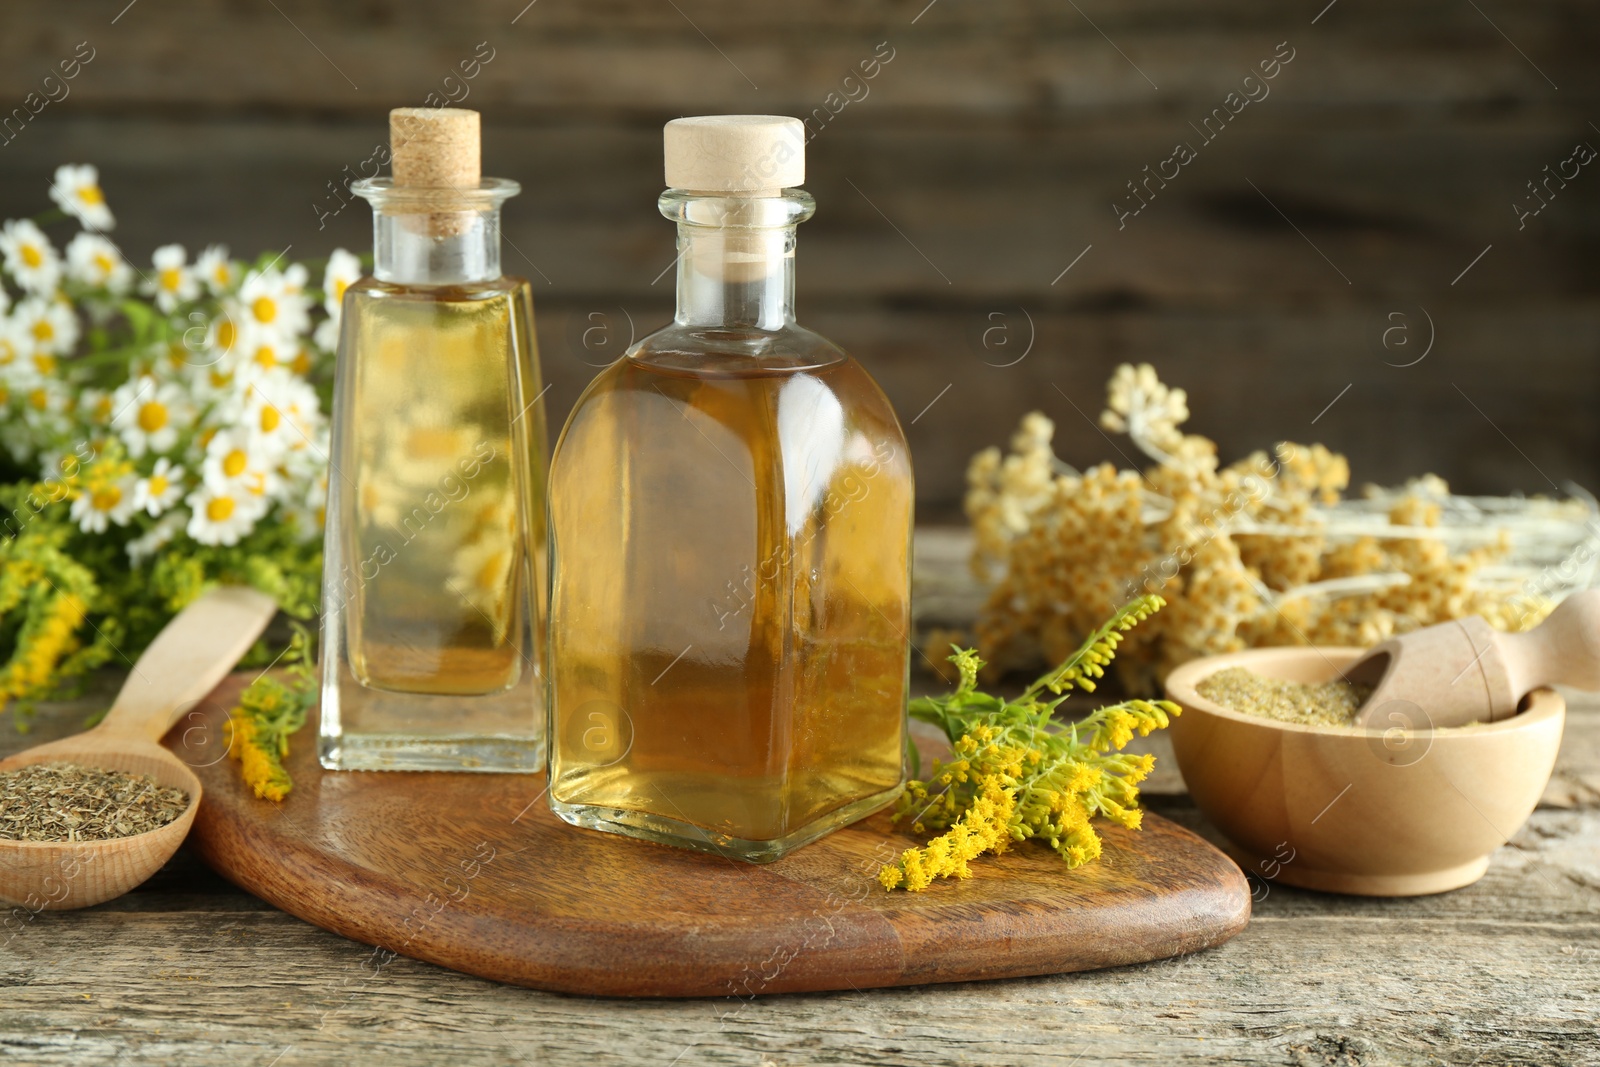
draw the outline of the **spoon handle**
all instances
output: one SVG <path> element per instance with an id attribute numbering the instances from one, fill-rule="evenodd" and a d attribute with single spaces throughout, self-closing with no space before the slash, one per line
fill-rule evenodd
<path id="1" fill-rule="evenodd" d="M 1499 638 L 1515 695 L 1519 696 L 1536 687 L 1561 684 L 1592 691 L 1600 689 L 1600 589 L 1589 589 L 1571 594 L 1538 626 L 1526 633 L 1504 634 Z"/>
<path id="2" fill-rule="evenodd" d="M 278 609 L 272 598 L 250 588 L 226 586 L 213 588 L 187 606 L 165 626 L 139 658 L 104 721 L 97 728 L 97 733 L 160 740 L 182 713 L 210 692 L 234 667 L 259 636 Z"/>

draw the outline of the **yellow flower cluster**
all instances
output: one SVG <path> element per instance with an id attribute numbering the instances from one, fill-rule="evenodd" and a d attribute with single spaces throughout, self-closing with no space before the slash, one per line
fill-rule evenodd
<path id="1" fill-rule="evenodd" d="M 265 741 L 252 714 L 241 707 L 230 712 L 232 731 L 230 754 L 241 762 L 241 775 L 259 799 L 282 801 L 292 787 L 292 781 L 283 766 L 276 746 Z"/>
<path id="2" fill-rule="evenodd" d="M 1546 592 L 1525 593 L 1487 576 L 1506 569 L 1511 540 L 1484 521 L 1446 522 L 1446 511 L 1461 503 L 1437 477 L 1417 479 L 1400 492 L 1368 491 L 1368 500 L 1343 499 L 1351 475 L 1345 458 L 1319 445 L 1280 444 L 1271 455 L 1259 451 L 1228 467 L 1219 467 L 1214 442 L 1177 429 L 1189 413 L 1183 390 L 1168 389 L 1148 366 L 1119 368 L 1111 382 L 1103 427 L 1127 434 L 1155 463 L 1141 472 L 1104 464 L 1078 472 L 1052 452 L 1053 424 L 1039 412 L 1024 417 L 1006 456 L 991 448 L 975 456 L 969 465 L 966 509 L 975 533 L 973 571 L 990 589 L 972 635 L 999 672 L 1059 660 L 1074 646 L 1075 636 L 1135 594 L 1158 591 L 1172 606 L 1134 636 L 1118 666 L 1135 691 L 1150 692 L 1170 668 L 1195 657 L 1261 645 L 1300 644 L 1370 645 L 1389 636 L 1477 612 L 1504 629 L 1524 629 L 1538 622 L 1554 603 Z M 1544 527 L 1576 528 L 1589 514 L 1579 505 L 1558 505 L 1576 513 Z"/>
<path id="3" fill-rule="evenodd" d="M 1003 700 L 977 691 L 977 675 L 984 665 L 973 650 L 958 650 L 950 658 L 961 678 L 954 694 L 912 702 L 912 717 L 938 725 L 952 741 L 952 758 L 935 764 L 927 778 L 910 782 L 896 809 L 897 818 L 911 820 L 913 832 L 943 831 L 923 847 L 910 849 L 879 871 L 879 883 L 887 890 L 921 891 L 940 877 L 970 878 L 970 861 L 983 854 L 1004 852 L 1013 841 L 1040 840 L 1049 844 L 1072 869 L 1100 857 L 1103 843 L 1090 821 L 1097 815 L 1134 830 L 1141 824 L 1137 787 L 1153 767 L 1154 756 L 1122 754 L 1120 750 L 1134 737 L 1166 726 L 1179 707 L 1169 702 L 1135 700 L 1102 708 L 1077 722 L 1055 727 L 1050 718 L 1072 688 L 1088 690 L 1112 658 L 1121 636 L 1162 607 L 1162 598 L 1146 595 L 1126 606 L 1088 637 L 1061 666 L 1040 678 L 1014 701 Z"/>
<path id="4" fill-rule="evenodd" d="M 290 736 L 304 725 L 308 711 L 315 698 L 314 672 L 310 655 L 312 644 L 309 632 L 295 621 L 293 640 L 281 658 L 289 681 L 264 673 L 242 691 L 238 704 L 230 713 L 230 754 L 240 761 L 242 776 L 258 798 L 276 802 L 283 801 L 294 785 L 282 761 L 288 753 Z"/>
<path id="5" fill-rule="evenodd" d="M 903 888 L 915 892 L 927 888 L 935 878 L 946 877 L 966 878 L 971 876 L 969 861 L 987 852 L 1000 853 L 1009 847 L 1015 810 L 1015 780 L 1002 775 L 986 775 L 976 781 L 976 796 L 948 831 L 933 840 L 925 848 L 905 850 L 896 864 L 886 865 L 879 871 L 879 880 L 885 889 Z M 915 794 L 922 801 L 928 800 L 925 784 L 917 783 Z"/>
<path id="6" fill-rule="evenodd" d="M 56 668 L 63 658 L 78 649 L 80 645 L 76 631 L 86 614 L 87 605 L 81 597 L 71 593 L 62 593 L 54 596 L 37 621 L 25 631 L 24 637 L 0 678 L 0 708 L 13 699 L 27 697 L 48 688 Z"/>

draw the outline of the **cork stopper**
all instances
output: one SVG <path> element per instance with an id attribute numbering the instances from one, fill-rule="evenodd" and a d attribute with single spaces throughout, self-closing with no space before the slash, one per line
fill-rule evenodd
<path id="1" fill-rule="evenodd" d="M 461 193 L 478 190 L 481 179 L 479 112 L 463 108 L 394 108 L 390 113 L 392 181 L 396 188 L 439 190 L 442 205 L 448 206 L 449 192 Z M 418 216 L 411 226 L 434 237 L 458 237 L 472 227 L 472 215 L 458 208 Z"/>
<path id="2" fill-rule="evenodd" d="M 665 181 L 670 188 L 728 196 L 762 197 L 779 195 L 783 189 L 804 184 L 805 129 L 798 118 L 764 115 L 726 115 L 679 118 L 667 123 L 664 130 Z"/>
<path id="3" fill-rule="evenodd" d="M 478 112 L 463 108 L 394 108 L 390 113 L 392 172 L 394 185 L 465 190 L 477 189 L 481 178 L 480 117 Z"/>

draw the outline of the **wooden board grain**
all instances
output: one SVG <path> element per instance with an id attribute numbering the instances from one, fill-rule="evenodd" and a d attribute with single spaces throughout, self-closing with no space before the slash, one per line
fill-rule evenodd
<path id="1" fill-rule="evenodd" d="M 281 806 L 251 797 L 225 753 L 224 707 L 244 681 L 237 676 L 168 737 L 168 744 L 195 768 L 207 791 L 189 843 L 212 868 L 261 898 L 322 927 L 374 946 L 369 962 L 379 970 L 399 954 L 506 982 L 562 992 L 634 996 L 751 996 L 768 993 L 926 984 L 1056 973 L 1150 961 L 1220 944 L 1244 928 L 1250 913 L 1250 887 L 1237 867 L 1193 833 L 1153 815 L 1140 833 L 1107 826 L 1105 856 L 1070 874 L 1052 852 L 1032 845 L 975 866 L 975 877 L 918 894 L 886 893 L 873 880 L 880 864 L 916 842 L 878 815 L 764 867 L 567 827 L 544 804 L 544 777 L 457 774 L 321 773 L 309 743 L 298 743 L 288 762 L 297 787 Z"/>

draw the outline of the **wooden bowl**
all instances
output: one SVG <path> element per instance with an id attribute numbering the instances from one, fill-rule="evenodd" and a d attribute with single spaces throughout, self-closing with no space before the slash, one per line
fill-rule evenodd
<path id="1" fill-rule="evenodd" d="M 1334 680 L 1365 651 L 1357 648 L 1267 648 L 1203 658 L 1174 670 L 1166 681 L 1167 696 L 1185 709 L 1169 728 L 1180 770 L 1199 809 L 1228 838 L 1228 851 L 1246 872 L 1264 880 L 1325 891 L 1374 896 L 1405 896 L 1441 892 L 1469 885 L 1484 875 L 1490 853 L 1516 833 L 1534 809 L 1553 770 L 1564 726 L 1565 700 L 1552 689 L 1535 690 L 1516 716 L 1493 723 L 1435 730 L 1428 726 L 1426 707 L 1371 730 L 1290 724 L 1226 709 L 1198 695 L 1195 684 L 1219 670 L 1240 666 L 1270 677 L 1310 683 Z"/>

